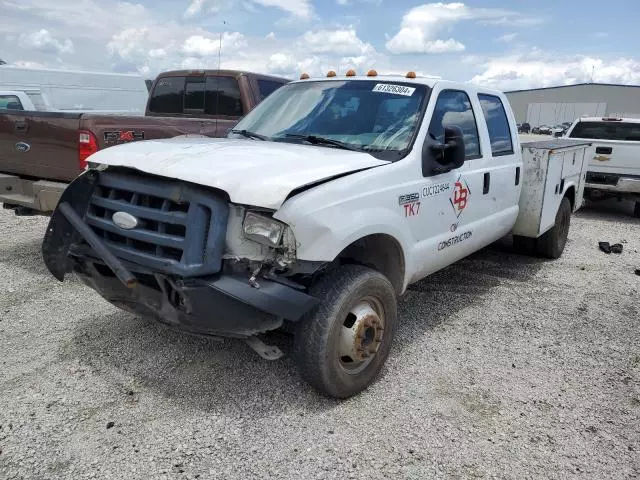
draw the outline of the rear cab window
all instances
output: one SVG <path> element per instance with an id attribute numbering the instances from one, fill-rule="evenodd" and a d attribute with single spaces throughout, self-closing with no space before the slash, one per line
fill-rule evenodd
<path id="1" fill-rule="evenodd" d="M 500 98 L 494 95 L 480 94 L 478 96 L 481 105 L 488 130 L 492 153 L 493 156 L 507 155 L 514 153 L 509 123 L 504 106 Z"/>
<path id="2" fill-rule="evenodd" d="M 259 91 L 260 99 L 263 100 L 267 97 L 272 93 L 285 84 L 286 83 L 267 79 L 257 78 L 257 83 Z"/>
<path id="3" fill-rule="evenodd" d="M 457 90 L 443 90 L 438 96 L 430 124 L 428 134 L 436 141 L 444 143 L 445 126 L 456 126 L 462 129 L 465 146 L 465 159 L 472 159 L 481 157 L 477 124 L 470 100 L 466 92 Z"/>
<path id="4" fill-rule="evenodd" d="M 24 110 L 23 106 L 20 100 L 17 96 L 13 95 L 0 95 L 0 110 Z"/>
<path id="5" fill-rule="evenodd" d="M 174 77 L 164 77 L 158 80 L 151 94 L 149 105 L 149 111 L 156 114 L 178 115 L 193 114 L 238 117 L 243 116 L 243 110 L 239 85 L 236 79 L 232 77 L 220 76 L 193 77 L 176 76 Z"/>
<path id="6" fill-rule="evenodd" d="M 602 140 L 625 141 L 640 141 L 640 123 L 633 123 L 617 121 L 579 121 L 568 136 L 571 138 L 594 139 Z"/>

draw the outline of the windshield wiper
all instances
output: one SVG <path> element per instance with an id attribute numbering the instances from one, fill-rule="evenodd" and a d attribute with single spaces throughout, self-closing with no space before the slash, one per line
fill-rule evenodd
<path id="1" fill-rule="evenodd" d="M 233 129 L 232 128 L 231 133 L 237 134 L 243 136 L 247 138 L 256 139 L 264 141 L 270 140 L 268 136 L 263 135 L 243 129 L 237 130 L 238 129 Z"/>
<path id="2" fill-rule="evenodd" d="M 294 134 L 286 133 L 285 137 L 298 139 L 309 142 L 314 145 L 323 145 L 332 146 L 343 149 L 353 151 L 362 152 L 362 148 L 357 146 L 346 143 L 340 141 L 318 136 L 312 135 L 298 134 Z"/>

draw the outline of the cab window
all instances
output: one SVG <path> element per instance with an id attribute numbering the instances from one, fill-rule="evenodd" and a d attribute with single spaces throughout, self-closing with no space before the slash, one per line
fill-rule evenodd
<path id="1" fill-rule="evenodd" d="M 23 107 L 18 97 L 14 95 L 0 95 L 0 109 L 13 110 L 23 110 Z"/>
<path id="2" fill-rule="evenodd" d="M 481 105 L 488 129 L 492 153 L 494 156 L 514 154 L 509 124 L 504 107 L 499 97 L 491 95 L 481 94 L 478 97 Z"/>
<path id="3" fill-rule="evenodd" d="M 465 146 L 465 159 L 472 159 L 480 157 L 480 146 L 477 126 L 475 117 L 469 97 L 465 92 L 454 90 L 446 90 L 441 92 L 436 102 L 429 129 L 429 134 L 432 139 L 442 143 L 444 142 L 444 131 L 446 126 L 457 126 L 462 130 Z"/>
<path id="4" fill-rule="evenodd" d="M 257 78 L 257 82 L 258 86 L 261 100 L 263 100 L 272 93 L 283 85 L 285 83 L 266 79 Z"/>

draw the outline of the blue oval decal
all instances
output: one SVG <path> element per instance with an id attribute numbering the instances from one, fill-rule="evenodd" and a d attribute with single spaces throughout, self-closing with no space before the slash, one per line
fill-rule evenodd
<path id="1" fill-rule="evenodd" d="M 20 152 L 25 153 L 29 151 L 31 147 L 30 146 L 30 145 L 24 142 L 19 142 L 15 144 L 15 146 L 16 150 Z"/>

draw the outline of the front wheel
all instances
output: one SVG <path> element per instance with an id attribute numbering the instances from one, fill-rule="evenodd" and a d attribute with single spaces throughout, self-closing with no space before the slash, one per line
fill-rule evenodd
<path id="1" fill-rule="evenodd" d="M 324 276 L 311 289 L 311 294 L 320 299 L 321 303 L 313 313 L 301 320 L 295 335 L 294 346 L 294 356 L 302 378 L 324 394 L 338 398 L 347 398 L 365 389 L 375 378 L 388 356 L 397 322 L 397 302 L 394 288 L 386 277 L 377 271 L 357 265 L 345 265 Z"/>
<path id="2" fill-rule="evenodd" d="M 554 227 L 538 238 L 537 245 L 537 250 L 540 255 L 548 258 L 555 259 L 560 257 L 565 247 L 567 241 L 570 224 L 571 210 L 571 204 L 566 196 L 562 200 L 556 215 Z"/>

